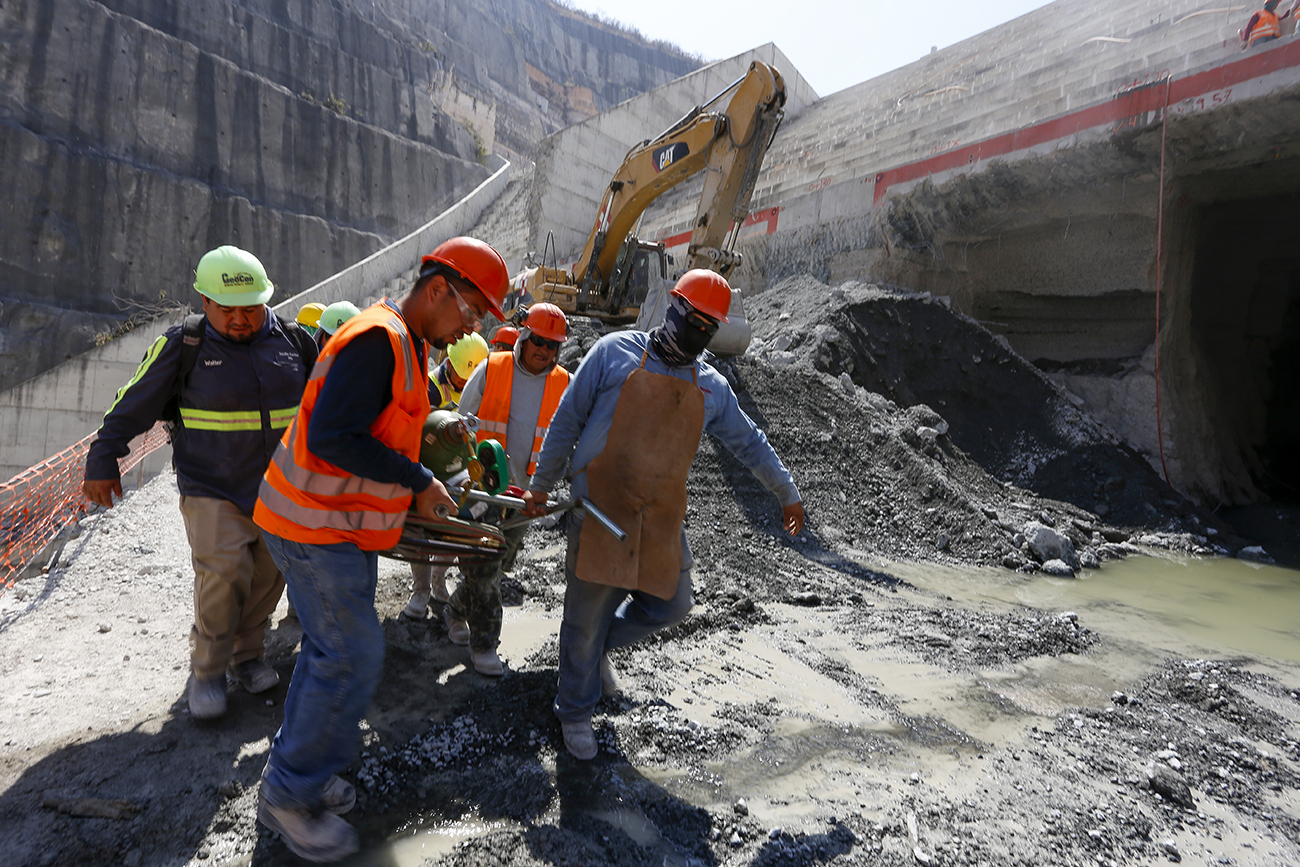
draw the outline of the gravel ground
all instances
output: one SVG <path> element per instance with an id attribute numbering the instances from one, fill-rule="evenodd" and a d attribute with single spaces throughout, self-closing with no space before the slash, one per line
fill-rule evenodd
<path id="1" fill-rule="evenodd" d="M 989 569 L 1011 581 L 1033 581 L 1131 556 L 1259 556 L 1223 522 L 1163 487 L 1152 471 L 986 331 L 929 298 L 849 284 L 834 291 L 801 277 L 748 303 L 758 337 L 753 352 L 721 367 L 795 474 L 809 511 L 809 528 L 795 541 L 779 535 L 777 503 L 708 436 L 692 469 L 688 531 L 697 560 L 695 609 L 684 623 L 616 656 L 623 691 L 597 708 L 598 759 L 582 764 L 566 756 L 551 710 L 563 585 L 560 529 L 535 529 L 507 583 L 503 679 L 477 677 L 436 618 L 420 624 L 399 619 L 409 580 L 404 565 L 383 560 L 377 607 L 388 639 L 384 674 L 349 777 L 360 789 L 354 820 L 368 847 L 352 864 L 545 865 L 1096 864 L 1300 864 L 1297 788 L 1300 671 L 1280 660 L 1181 656 L 1102 616 L 941 595 L 905 580 L 911 569 Z M 0 850 L 13 865 L 299 864 L 254 822 L 256 782 L 280 715 L 285 685 L 256 698 L 232 687 L 230 713 L 212 724 L 190 720 L 184 704 L 191 582 L 173 475 L 164 473 L 110 512 L 86 518 L 51 573 L 25 580 L 0 599 L 0 698 L 8 724 L 0 767 Z M 298 637 L 280 607 L 267 654 L 287 682 Z M 589 345 L 597 331 L 580 324 L 576 346 Z"/>

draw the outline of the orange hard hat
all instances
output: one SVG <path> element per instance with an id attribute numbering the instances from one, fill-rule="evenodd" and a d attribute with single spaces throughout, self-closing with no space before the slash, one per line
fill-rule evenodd
<path id="1" fill-rule="evenodd" d="M 559 307 L 551 303 L 543 302 L 532 305 L 525 320 L 524 325 L 533 333 L 545 339 L 563 342 L 567 337 L 567 319 Z"/>
<path id="2" fill-rule="evenodd" d="M 693 269 L 686 272 L 677 282 L 670 294 L 680 297 L 698 311 L 722 322 L 726 322 L 731 300 L 731 289 L 726 279 L 716 272 L 704 269 Z"/>
<path id="3" fill-rule="evenodd" d="M 501 343 L 510 346 L 514 346 L 519 336 L 519 331 L 512 326 L 504 325 L 497 329 L 492 338 L 492 343 Z"/>
<path id="4" fill-rule="evenodd" d="M 436 247 L 430 254 L 423 257 L 422 266 L 437 263 L 448 267 L 470 283 L 484 295 L 489 304 L 491 313 L 498 319 L 505 319 L 501 306 L 509 290 L 508 270 L 503 259 L 497 251 L 485 242 L 469 237 L 462 236 L 449 239 Z"/>

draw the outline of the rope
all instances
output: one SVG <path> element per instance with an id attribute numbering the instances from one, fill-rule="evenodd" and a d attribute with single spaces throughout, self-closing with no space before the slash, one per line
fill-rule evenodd
<path id="1" fill-rule="evenodd" d="M 9 588 L 38 554 L 66 527 L 86 513 L 88 505 L 82 493 L 86 455 L 97 434 L 92 433 L 76 443 L 22 472 L 0 485 L 0 536 L 4 545 L 3 557 L 0 561 L 0 593 Z M 148 455 L 169 441 L 165 426 L 161 422 L 132 442 L 129 454 L 118 461 L 120 474 L 125 475 Z"/>
<path id="2" fill-rule="evenodd" d="M 1166 483 L 1172 487 L 1167 468 L 1163 443 L 1163 433 L 1161 409 L 1160 344 L 1160 324 L 1162 272 L 1162 227 L 1165 191 L 1165 164 L 1167 133 L 1168 107 L 1172 76 L 1166 75 L 1166 96 L 1162 112 L 1162 129 L 1160 170 L 1157 209 L 1157 262 L 1156 285 L 1156 326 L 1155 343 L 1156 353 L 1155 368 L 1157 436 L 1162 469 Z"/>

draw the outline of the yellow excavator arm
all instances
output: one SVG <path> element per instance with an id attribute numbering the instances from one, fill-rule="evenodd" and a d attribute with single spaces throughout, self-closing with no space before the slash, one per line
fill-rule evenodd
<path id="1" fill-rule="evenodd" d="M 561 306 L 587 312 L 600 312 L 613 319 L 635 318 L 638 299 L 613 297 L 611 281 L 624 246 L 645 209 L 663 193 L 702 170 L 707 172 L 688 250 L 691 268 L 708 268 L 726 275 L 740 260 L 732 251 L 740 225 L 745 219 L 762 161 L 782 118 L 785 99 L 784 83 L 778 69 L 754 60 L 746 74 L 707 103 L 693 110 L 662 134 L 631 149 L 607 186 L 592 230 L 570 280 L 551 269 L 538 269 L 535 297 L 547 297 L 547 290 L 559 290 Z M 709 107 L 730 93 L 731 97 L 724 111 L 708 111 Z"/>

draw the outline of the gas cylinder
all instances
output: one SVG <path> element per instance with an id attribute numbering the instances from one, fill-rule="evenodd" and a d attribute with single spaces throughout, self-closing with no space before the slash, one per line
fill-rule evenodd
<path id="1" fill-rule="evenodd" d="M 450 410 L 434 410 L 427 418 L 422 431 L 419 459 L 421 464 L 430 470 L 439 481 L 445 481 L 460 472 L 469 468 L 470 463 L 475 457 L 476 440 L 474 429 L 478 426 L 463 416 Z"/>

